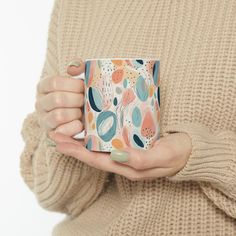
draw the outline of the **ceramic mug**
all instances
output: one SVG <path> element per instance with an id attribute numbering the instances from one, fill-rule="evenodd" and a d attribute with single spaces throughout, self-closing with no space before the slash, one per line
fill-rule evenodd
<path id="1" fill-rule="evenodd" d="M 84 80 L 85 87 L 84 108 L 84 131 L 74 136 L 75 139 L 79 139 L 84 138 L 85 144 L 87 149 L 93 151 L 110 152 L 114 149 L 121 149 L 127 146 L 144 149 L 149 149 L 160 136 L 160 62 L 158 59 L 138 58 L 99 58 L 97 59 L 89 59 L 85 60 L 85 72 L 82 77 L 75 77 Z"/>

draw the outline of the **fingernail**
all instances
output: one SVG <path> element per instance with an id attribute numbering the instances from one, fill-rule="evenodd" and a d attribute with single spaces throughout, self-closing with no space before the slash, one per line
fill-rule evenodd
<path id="1" fill-rule="evenodd" d="M 112 150 L 110 156 L 111 159 L 118 162 L 126 162 L 128 161 L 128 157 L 129 153 L 125 151 L 119 150 Z"/>
<path id="2" fill-rule="evenodd" d="M 46 143 L 47 141 L 47 146 L 51 146 L 55 147 L 56 145 L 56 144 L 51 138 L 47 138 Z"/>
<path id="3" fill-rule="evenodd" d="M 52 143 L 51 143 L 46 146 L 50 147 L 56 147 L 56 144 Z"/>
<path id="4" fill-rule="evenodd" d="M 71 61 L 70 63 L 69 61 L 68 67 L 72 66 L 79 67 L 81 64 L 81 62 L 77 61 Z"/>

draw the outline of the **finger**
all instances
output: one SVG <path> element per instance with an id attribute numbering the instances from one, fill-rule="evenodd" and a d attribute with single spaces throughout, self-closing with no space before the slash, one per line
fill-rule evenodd
<path id="1" fill-rule="evenodd" d="M 67 73 L 72 76 L 80 75 L 82 70 L 83 72 L 85 69 L 85 62 L 81 61 L 83 60 L 79 58 L 77 59 L 75 59 L 69 63 L 67 69 Z"/>
<path id="2" fill-rule="evenodd" d="M 54 129 L 58 127 L 60 125 L 70 122 L 74 120 L 78 120 L 82 117 L 82 113 L 81 109 L 75 108 L 58 108 L 46 113 L 41 119 L 42 124 L 44 125 L 46 129 Z"/>
<path id="3" fill-rule="evenodd" d="M 44 93 L 42 94 L 58 91 L 64 91 L 78 93 L 83 93 L 84 91 L 84 84 L 83 80 L 76 79 L 68 77 L 65 77 L 56 76 L 52 77 L 47 77 L 43 79 L 38 83 L 37 90 L 38 93 Z"/>
<path id="4" fill-rule="evenodd" d="M 88 150 L 84 147 L 82 145 L 70 142 L 66 143 L 65 141 L 65 143 L 61 143 L 57 144 L 56 149 L 57 151 L 69 156 L 71 156 L 85 163 L 94 168 L 109 172 L 111 172 L 124 176 L 129 179 L 134 181 L 136 180 L 140 180 L 160 177 L 164 177 L 170 173 L 170 168 L 156 168 L 148 170 L 142 171 L 134 169 L 128 166 L 122 165 L 119 163 L 114 162 L 109 158 L 109 154 L 100 152 L 92 152 Z"/>
<path id="5" fill-rule="evenodd" d="M 158 141 L 158 143 L 148 150 L 139 149 L 128 147 L 125 148 L 121 150 L 113 150 L 111 153 L 111 159 L 115 161 L 121 161 L 119 160 L 123 157 L 128 160 L 126 161 L 121 162 L 121 164 L 126 165 L 127 165 L 138 170 L 142 170 L 159 167 L 164 168 L 168 168 L 170 164 L 169 161 L 171 158 L 171 152 L 169 152 L 167 148 L 163 145 L 160 144 L 164 142 L 162 142 Z"/>
<path id="6" fill-rule="evenodd" d="M 39 98 L 36 103 L 35 107 L 40 111 L 44 110 L 45 111 L 50 111 L 56 108 L 78 108 L 83 106 L 84 104 L 84 94 L 82 93 L 75 93 L 60 91 L 55 91 L 57 92 L 53 92 L 46 94 L 46 95 Z"/>
<path id="7" fill-rule="evenodd" d="M 62 125 L 58 127 L 57 127 L 55 131 L 63 134 L 69 136 L 73 136 L 83 131 L 83 125 L 81 121 L 79 120 L 74 120 L 70 122 Z"/>
<path id="8" fill-rule="evenodd" d="M 59 132 L 55 132 L 54 130 L 49 132 L 48 131 L 48 135 L 54 142 L 59 143 L 65 143 L 65 142 L 69 143 L 80 144 L 82 146 L 84 146 L 84 140 L 78 140 L 74 139 L 71 137 Z"/>

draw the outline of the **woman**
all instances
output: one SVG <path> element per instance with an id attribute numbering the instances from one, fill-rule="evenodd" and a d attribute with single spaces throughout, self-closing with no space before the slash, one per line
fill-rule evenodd
<path id="1" fill-rule="evenodd" d="M 213 235 L 236 235 L 236 13 L 236 2 L 232 0 L 198 1 L 193 0 L 173 1 L 162 0 L 158 1 L 94 0 L 56 0 L 51 17 L 45 63 L 37 89 L 36 110 L 26 117 L 22 130 L 25 146 L 21 156 L 21 174 L 42 207 L 50 211 L 65 213 L 67 217 L 53 228 L 53 236 L 92 235 Z M 120 153 L 104 154 L 96 154 L 85 149 L 82 142 L 75 141 L 72 136 L 82 130 L 83 85 L 81 81 L 72 78 L 71 75 L 80 75 L 84 70 L 84 59 L 98 57 L 138 57 L 161 58 L 161 137 L 149 151 L 143 151 L 127 148 Z"/>

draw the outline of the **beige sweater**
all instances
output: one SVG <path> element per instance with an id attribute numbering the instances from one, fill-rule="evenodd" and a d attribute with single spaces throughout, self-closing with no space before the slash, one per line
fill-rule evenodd
<path id="1" fill-rule="evenodd" d="M 169 178 L 158 178 L 154 180 L 132 181 L 122 176 L 93 168 L 74 158 L 57 153 L 38 124 L 36 111 L 32 111 L 25 119 L 22 130 L 22 134 L 25 144 L 20 161 L 21 174 L 25 182 L 37 199 L 41 207 L 50 211 L 65 213 L 65 219 L 53 228 L 53 236 L 70 236 L 133 235 L 148 236 L 152 235 L 163 236 L 199 235 L 208 236 L 236 236 L 236 0 L 230 0 L 117 0 L 56 0 L 52 13 L 49 30 L 47 53 L 45 57 L 45 65 L 41 75 L 66 75 L 67 63 L 76 57 L 86 58 L 103 57 L 144 57 L 161 58 L 161 136 L 171 132 L 186 132 L 191 137 L 193 149 L 186 166 L 174 176 Z"/>

